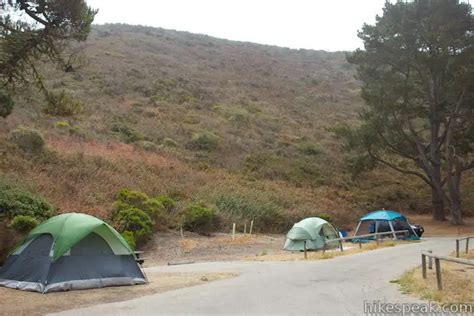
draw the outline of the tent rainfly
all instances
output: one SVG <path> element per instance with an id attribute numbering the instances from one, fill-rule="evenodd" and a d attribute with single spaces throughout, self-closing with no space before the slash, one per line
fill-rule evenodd
<path id="1" fill-rule="evenodd" d="M 141 284 L 146 283 L 146 277 L 136 261 L 133 251 L 127 243 L 118 232 L 106 223 L 92 216 L 78 213 L 68 213 L 53 217 L 33 229 L 24 240 L 23 244 L 18 247 L 10 254 L 0 272 L 0 285 L 11 288 L 45 293 L 49 292 L 104 287 L 109 286 Z"/>
<path id="2" fill-rule="evenodd" d="M 363 235 L 384 232 L 392 232 L 393 239 L 403 239 L 418 240 L 419 237 L 411 226 L 407 218 L 400 213 L 390 210 L 378 210 L 367 214 L 360 218 L 359 222 L 355 231 L 354 236 L 355 237 Z M 362 238 L 353 239 L 354 242 L 364 241 L 368 241 L 375 238 L 360 237 Z M 402 233 L 398 233 L 398 231 L 409 231 Z"/>
<path id="3" fill-rule="evenodd" d="M 314 250 L 323 249 L 325 242 L 330 240 L 339 238 L 338 233 L 332 225 L 323 219 L 316 217 L 312 217 L 301 220 L 300 222 L 294 224 L 290 231 L 287 234 L 285 243 L 283 249 L 290 251 L 303 251 L 305 240 L 306 242 L 306 246 L 308 250 Z M 330 242 L 326 244 L 326 248 L 335 248 L 340 244 L 336 241 L 334 242 Z"/>

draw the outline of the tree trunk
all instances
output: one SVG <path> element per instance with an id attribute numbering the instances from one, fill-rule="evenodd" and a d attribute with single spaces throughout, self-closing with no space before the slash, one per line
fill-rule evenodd
<path id="1" fill-rule="evenodd" d="M 440 189 L 432 188 L 432 203 L 433 211 L 432 216 L 433 214 L 433 219 L 439 221 L 446 221 L 444 207 L 444 202 L 443 193 L 439 191 L 441 190 Z"/>
<path id="2" fill-rule="evenodd" d="M 455 162 L 454 163 L 455 166 L 454 175 L 448 174 L 447 181 L 450 199 L 450 205 L 451 223 L 454 225 L 463 225 L 462 212 L 460 192 L 461 168 L 456 158 L 454 158 Z"/>

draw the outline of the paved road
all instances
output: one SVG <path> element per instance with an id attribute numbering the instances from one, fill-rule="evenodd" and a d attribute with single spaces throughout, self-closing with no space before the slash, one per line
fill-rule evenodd
<path id="1" fill-rule="evenodd" d="M 420 250 L 433 249 L 435 253 L 446 254 L 453 250 L 454 240 L 447 238 L 428 239 L 420 243 L 399 246 L 325 260 L 305 262 L 223 262 L 194 264 L 185 266 L 155 267 L 148 270 L 168 272 L 240 272 L 238 277 L 187 288 L 175 290 L 122 302 L 105 304 L 63 312 L 57 315 L 128 315 L 187 314 L 225 314 L 260 315 L 264 314 L 297 315 L 301 314 L 312 315 L 363 315 L 364 301 L 379 300 L 383 302 L 420 302 L 415 299 L 400 293 L 397 285 L 388 281 L 397 278 L 406 270 L 420 264 Z"/>

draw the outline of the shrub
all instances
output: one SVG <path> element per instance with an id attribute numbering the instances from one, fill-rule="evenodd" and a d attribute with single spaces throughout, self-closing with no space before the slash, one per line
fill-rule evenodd
<path id="1" fill-rule="evenodd" d="M 321 214 L 317 214 L 316 216 L 322 219 L 327 221 L 328 222 L 332 222 L 332 216 L 330 214 L 326 213 L 319 213 Z"/>
<path id="2" fill-rule="evenodd" d="M 46 98 L 47 102 L 43 109 L 45 113 L 56 116 L 71 116 L 80 113 L 82 109 L 81 103 L 77 100 L 69 93 L 64 90 L 59 91 L 61 92 L 48 92 Z"/>
<path id="3" fill-rule="evenodd" d="M 121 232 L 130 231 L 133 235 L 134 239 L 137 244 L 143 243 L 151 237 L 153 233 L 153 227 L 154 223 L 148 214 L 141 210 L 133 207 L 120 209 L 115 215 L 115 220 L 117 228 Z"/>
<path id="4" fill-rule="evenodd" d="M 136 246 L 136 243 L 135 238 L 133 232 L 129 231 L 125 231 L 121 234 L 122 236 L 128 244 L 132 250 L 134 250 Z"/>
<path id="5" fill-rule="evenodd" d="M 189 147 L 192 149 L 202 150 L 207 151 L 211 151 L 217 149 L 219 142 L 219 138 L 214 133 L 210 132 L 204 132 L 202 133 L 198 133 L 194 134 L 190 142 L 189 143 Z"/>
<path id="6" fill-rule="evenodd" d="M 169 213 L 175 210 L 176 206 L 176 201 L 167 195 L 165 195 L 164 194 L 156 197 L 155 199 L 160 202 L 164 209 Z"/>
<path id="7" fill-rule="evenodd" d="M 124 122 L 120 120 L 116 120 L 112 125 L 112 129 L 111 127 L 112 132 L 116 133 L 122 140 L 123 141 L 127 143 L 133 143 L 145 140 L 145 136 L 140 132 L 129 126 Z"/>
<path id="8" fill-rule="evenodd" d="M 0 214 L 9 218 L 13 218 L 18 215 L 27 215 L 40 220 L 47 219 L 52 214 L 53 207 L 43 199 L 19 188 L 6 185 L 0 185 Z"/>
<path id="9" fill-rule="evenodd" d="M 13 219 L 10 224 L 10 226 L 18 232 L 25 234 L 29 232 L 31 230 L 38 225 L 38 222 L 34 217 L 26 215 L 18 215 L 13 218 Z"/>
<path id="10" fill-rule="evenodd" d="M 6 118 L 9 114 L 10 115 L 13 109 L 14 103 L 13 99 L 8 95 L 0 91 L 0 117 Z"/>
<path id="11" fill-rule="evenodd" d="M 37 130 L 31 129 L 21 127 L 12 131 L 10 134 L 10 141 L 23 150 L 29 152 L 37 153 L 42 151 L 44 147 L 45 142 L 42 136 Z"/>
<path id="12" fill-rule="evenodd" d="M 187 230 L 196 232 L 202 234 L 208 234 L 212 228 L 214 216 L 214 212 L 212 209 L 208 208 L 203 205 L 199 204 L 191 204 L 186 207 L 184 212 L 183 223 L 183 228 Z"/>
<path id="13" fill-rule="evenodd" d="M 135 207 L 140 208 L 141 208 L 144 202 L 149 198 L 145 193 L 137 191 L 130 191 L 127 189 L 123 189 L 118 192 L 118 193 L 116 198 L 118 202 L 122 202 Z"/>
<path id="14" fill-rule="evenodd" d="M 53 124 L 55 128 L 69 128 L 71 127 L 69 123 L 65 121 L 55 121 L 57 122 L 53 122 L 55 123 Z"/>
<path id="15" fill-rule="evenodd" d="M 280 207 L 273 202 L 264 198 L 248 197 L 235 194 L 226 194 L 218 197 L 215 202 L 217 211 L 224 216 L 234 221 L 237 220 L 243 221 L 250 220 L 254 220 L 256 225 L 260 227 L 262 231 L 273 232 L 278 232 L 287 228 L 287 224 L 281 212 Z"/>
<path id="16" fill-rule="evenodd" d="M 163 140 L 162 144 L 167 147 L 178 147 L 178 143 L 173 139 L 168 137 L 165 137 Z"/>

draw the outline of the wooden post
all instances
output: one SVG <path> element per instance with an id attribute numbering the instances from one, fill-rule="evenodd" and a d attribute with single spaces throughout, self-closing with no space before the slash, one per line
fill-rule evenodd
<path id="1" fill-rule="evenodd" d="M 430 257 L 428 259 L 428 269 L 432 270 L 432 262 L 433 260 L 432 259 L 434 258 Z M 430 253 L 432 253 L 432 250 L 427 251 Z"/>
<path id="2" fill-rule="evenodd" d="M 459 239 L 456 239 L 456 257 L 459 258 L 459 241 L 460 243 Z"/>
<path id="3" fill-rule="evenodd" d="M 426 257 L 423 253 L 422 255 L 422 273 L 423 279 L 426 279 L 427 276 L 426 271 Z"/>
<path id="4" fill-rule="evenodd" d="M 379 246 L 379 236 L 377 233 L 375 236 L 377 246 Z"/>
<path id="5" fill-rule="evenodd" d="M 304 258 L 307 259 L 307 248 L 306 241 L 304 241 Z"/>
<path id="6" fill-rule="evenodd" d="M 362 249 L 362 244 L 359 240 L 359 249 Z"/>
<path id="7" fill-rule="evenodd" d="M 233 223 L 232 234 L 232 240 L 236 239 L 235 238 L 235 235 L 236 225 L 237 224 Z"/>
<path id="8" fill-rule="evenodd" d="M 180 227 L 180 231 L 181 239 L 184 239 L 184 234 L 183 229 L 184 228 Z"/>
<path id="9" fill-rule="evenodd" d="M 343 249 L 343 245 L 341 240 L 339 240 L 339 243 L 341 252 L 345 251 Z"/>
<path id="10" fill-rule="evenodd" d="M 325 254 L 326 248 L 326 243 L 324 243 L 323 246 L 323 254 Z"/>
<path id="11" fill-rule="evenodd" d="M 252 233 L 253 225 L 254 221 L 252 220 L 251 219 L 249 232 L 250 236 Z"/>
<path id="12" fill-rule="evenodd" d="M 437 280 L 438 290 L 442 290 L 443 289 L 442 286 L 441 269 L 440 263 L 440 259 L 436 258 L 435 259 L 436 274 Z"/>
<path id="13" fill-rule="evenodd" d="M 243 232 L 245 236 L 246 232 L 246 226 L 247 228 L 246 223 L 245 221 L 244 226 L 244 232 Z"/>
<path id="14" fill-rule="evenodd" d="M 469 252 L 469 239 L 471 238 L 467 237 L 466 242 L 466 254 L 470 253 Z"/>

